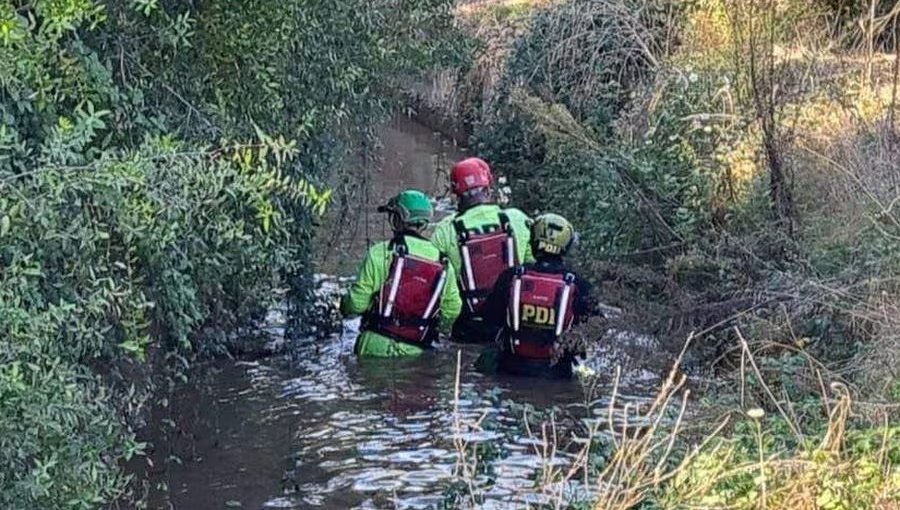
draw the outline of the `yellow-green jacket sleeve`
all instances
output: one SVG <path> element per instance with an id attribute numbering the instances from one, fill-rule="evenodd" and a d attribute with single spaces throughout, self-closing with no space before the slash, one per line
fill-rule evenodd
<path id="1" fill-rule="evenodd" d="M 449 216 L 438 223 L 431 238 L 431 242 L 438 250 L 446 255 L 449 259 L 456 275 L 458 275 L 461 268 L 461 263 L 456 231 L 453 222 L 454 216 Z"/>
<path id="2" fill-rule="evenodd" d="M 514 208 L 509 208 L 504 210 L 508 217 L 516 238 L 517 251 L 521 258 L 522 263 L 530 263 L 535 261 L 531 248 L 530 235 L 532 220 L 525 213 L 518 209 Z"/>
<path id="3" fill-rule="evenodd" d="M 456 274 L 452 265 L 448 265 L 447 279 L 441 297 L 440 319 L 439 328 L 443 332 L 448 333 L 456 319 L 460 315 L 462 307 L 462 301 L 456 280 Z"/>
<path id="4" fill-rule="evenodd" d="M 341 304 L 341 312 L 346 316 L 359 315 L 368 311 L 375 295 L 380 289 L 387 277 L 387 269 L 385 261 L 384 247 L 382 243 L 374 245 L 370 248 L 361 264 L 355 281 L 351 286 L 348 294 L 343 297 Z"/>

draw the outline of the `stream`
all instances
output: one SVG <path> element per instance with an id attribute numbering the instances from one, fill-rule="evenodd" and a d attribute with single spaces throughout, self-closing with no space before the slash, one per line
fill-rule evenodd
<path id="1" fill-rule="evenodd" d="M 151 432 L 153 466 L 148 469 L 147 499 L 151 509 L 248 509 L 453 508 L 452 495 L 459 490 L 459 479 L 455 477 L 460 443 L 481 452 L 471 488 L 477 488 L 480 508 L 524 508 L 546 501 L 534 482 L 548 465 L 567 465 L 573 458 L 565 448 L 548 455 L 540 432 L 523 428 L 525 414 L 548 416 L 551 410 L 560 435 L 606 417 L 587 410 L 579 381 L 549 381 L 481 375 L 472 368 L 481 347 L 440 344 L 436 350 L 414 359 L 360 360 L 352 354 L 359 321 L 346 320 L 340 333 L 324 340 L 305 339 L 288 346 L 287 353 L 253 361 L 222 360 L 192 368 L 188 380 L 177 387 L 163 418 L 165 432 Z M 437 181 L 424 163 L 461 154 L 426 128 L 407 119 L 388 126 L 384 139 L 385 171 L 395 172 L 382 182 L 380 194 L 388 195 L 412 181 L 426 188 Z M 618 402 L 647 402 L 659 380 L 656 373 L 637 369 L 621 382 Z M 284 334 L 285 310 L 275 308 L 261 327 L 276 341 Z M 571 503 L 585 497 L 590 488 L 576 482 L 560 490 Z M 322 292 L 327 300 L 347 279 L 321 275 Z M 590 362 L 597 371 L 610 371 L 609 362 L 596 355 Z M 337 251 L 362 257 L 350 238 Z M 425 170 L 429 174 L 406 178 L 403 174 Z M 457 398 L 457 356 L 461 360 Z M 612 388 L 599 388 L 599 395 L 608 395 Z"/>

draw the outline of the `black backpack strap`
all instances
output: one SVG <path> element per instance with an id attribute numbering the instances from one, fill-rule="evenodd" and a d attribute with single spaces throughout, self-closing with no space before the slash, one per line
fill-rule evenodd
<path id="1" fill-rule="evenodd" d="M 400 256 L 408 255 L 409 251 L 405 238 L 406 237 L 402 234 L 395 235 L 390 241 L 388 246 L 389 250 Z"/>
<path id="2" fill-rule="evenodd" d="M 439 250 L 438 255 L 438 259 L 439 263 L 443 266 L 442 273 L 443 273 L 442 277 L 446 277 L 448 269 L 451 263 L 449 257 L 443 252 Z M 435 283 L 435 290 L 437 290 L 437 286 L 440 282 L 440 277 Z M 444 285 L 444 289 L 446 289 L 447 282 L 445 281 Z M 451 284 L 455 285 L 455 282 L 451 282 Z M 440 300 L 440 295 L 438 299 Z M 439 304 L 438 307 L 439 310 Z"/>
<path id="3" fill-rule="evenodd" d="M 453 220 L 454 228 L 459 242 L 464 242 L 469 238 L 469 234 L 462 220 L 457 218 Z"/>
<path id="4" fill-rule="evenodd" d="M 501 229 L 511 233 L 511 226 L 509 218 L 505 211 L 501 210 L 498 215 L 500 222 Z"/>

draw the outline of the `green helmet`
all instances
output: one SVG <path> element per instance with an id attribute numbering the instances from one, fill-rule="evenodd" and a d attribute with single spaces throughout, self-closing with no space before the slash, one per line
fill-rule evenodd
<path id="1" fill-rule="evenodd" d="M 392 223 L 400 223 L 395 228 L 402 226 L 410 226 L 422 227 L 426 225 L 431 221 L 433 214 L 433 210 L 431 202 L 426 194 L 418 190 L 412 189 L 408 189 L 403 191 L 391 199 L 387 205 L 379 207 L 379 212 L 386 212 L 391 214 Z"/>
<path id="2" fill-rule="evenodd" d="M 534 251 L 557 255 L 562 255 L 576 242 L 577 235 L 572 225 L 563 217 L 557 214 L 548 213 L 539 216 L 535 220 L 531 228 L 531 243 Z"/>

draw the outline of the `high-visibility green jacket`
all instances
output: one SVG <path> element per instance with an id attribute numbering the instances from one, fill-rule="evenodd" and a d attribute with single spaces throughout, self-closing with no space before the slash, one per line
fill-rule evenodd
<path id="1" fill-rule="evenodd" d="M 389 275 L 390 268 L 394 255 L 388 240 L 374 245 L 369 249 L 358 271 L 356 280 L 352 285 L 348 294 L 343 297 L 341 304 L 341 312 L 346 316 L 366 314 L 374 305 L 376 296 L 381 290 Z M 355 349 L 358 355 L 376 357 L 391 357 L 417 355 L 424 351 L 422 347 L 399 341 L 371 331 L 361 331 Z M 461 311 L 462 303 L 457 285 L 448 284 L 444 286 L 440 301 L 438 328 L 447 333 Z M 429 240 L 405 234 L 404 239 L 410 255 L 438 262 L 441 258 L 441 253 Z M 448 265 L 447 282 L 454 282 L 456 277 L 453 267 Z"/>
<path id="2" fill-rule="evenodd" d="M 519 209 L 511 208 L 504 209 L 495 204 L 481 204 L 470 208 L 462 213 L 449 216 L 442 219 L 436 227 L 431 241 L 439 250 L 447 255 L 457 275 L 461 275 L 461 256 L 458 244 L 458 236 L 454 222 L 461 219 L 466 230 L 479 230 L 486 226 L 499 225 L 499 213 L 504 212 L 509 220 L 516 242 L 516 253 L 519 263 L 526 263 L 534 261 L 530 245 L 530 218 Z"/>

